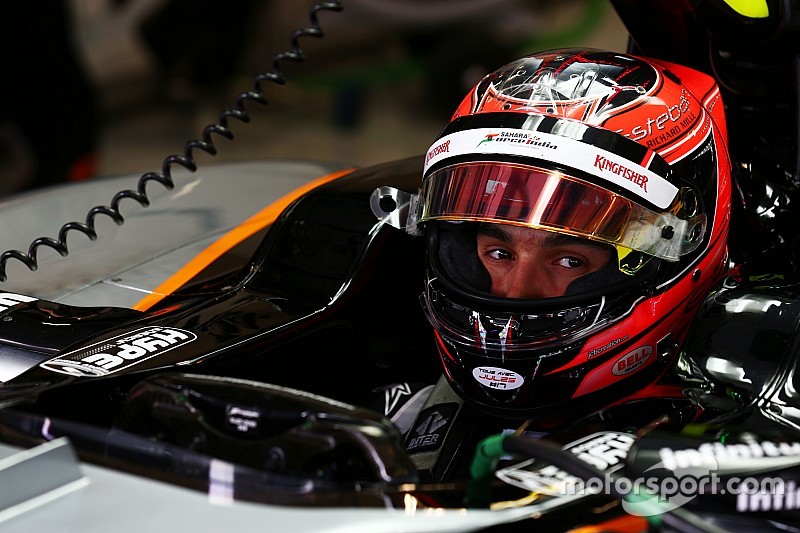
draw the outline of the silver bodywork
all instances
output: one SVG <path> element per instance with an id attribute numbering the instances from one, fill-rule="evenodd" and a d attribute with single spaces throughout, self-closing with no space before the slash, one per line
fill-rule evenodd
<path id="1" fill-rule="evenodd" d="M 493 525 L 523 519 L 531 513 L 529 509 L 518 509 L 507 512 L 446 510 L 440 509 L 415 510 L 339 508 L 314 508 L 265 505 L 234 501 L 228 496 L 224 479 L 219 482 L 214 493 L 204 493 L 88 464 L 78 463 L 68 441 L 60 439 L 26 451 L 0 444 L 0 484 L 4 492 L 15 486 L 16 491 L 37 494 L 12 506 L 7 505 L 12 498 L 0 495 L 0 530 L 4 533 L 28 533 L 40 531 L 56 531 L 133 533 L 167 531 L 214 532 L 224 531 L 319 532 L 471 532 Z M 58 478 L 60 483 L 42 483 L 42 477 Z"/>
<path id="2" fill-rule="evenodd" d="M 76 230 L 68 233 L 69 256 L 63 257 L 50 248 L 39 248 L 37 271 L 33 272 L 13 258 L 6 265 L 8 280 L 0 285 L 2 291 L 28 295 L 69 305 L 131 307 L 218 238 L 247 219 L 308 182 L 337 169 L 331 165 L 294 161 L 262 161 L 204 165 L 193 174 L 181 169 L 173 174 L 175 187 L 169 191 L 157 182 L 149 182 L 146 191 L 152 201 L 150 207 L 143 207 L 130 198 L 120 202 L 125 223 L 118 227 L 108 216 L 98 215 L 96 222 L 98 237 L 95 242 Z M 40 237 L 57 237 L 62 224 L 73 221 L 84 222 L 87 212 L 94 206 L 108 205 L 117 191 L 136 188 L 139 175 L 130 175 L 54 187 L 10 198 L 0 204 L 0 246 L 3 251 L 12 249 L 26 251 L 33 240 Z"/>

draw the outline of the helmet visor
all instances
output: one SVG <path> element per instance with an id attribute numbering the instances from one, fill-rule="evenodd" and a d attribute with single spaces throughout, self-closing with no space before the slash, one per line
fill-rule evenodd
<path id="1" fill-rule="evenodd" d="M 561 172 L 524 164 L 491 162 L 476 162 L 449 166 L 432 173 L 424 180 L 419 202 L 417 223 L 435 220 L 462 220 L 505 223 L 568 234 L 638 251 L 669 261 L 676 261 L 699 246 L 705 227 L 705 215 L 685 212 L 678 195 L 669 208 L 662 212 L 655 212 L 607 189 Z"/>

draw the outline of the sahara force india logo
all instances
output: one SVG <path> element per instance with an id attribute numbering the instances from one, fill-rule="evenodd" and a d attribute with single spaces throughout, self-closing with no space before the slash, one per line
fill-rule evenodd
<path id="1" fill-rule="evenodd" d="M 502 132 L 498 133 L 489 133 L 479 142 L 477 146 L 490 142 L 520 144 L 551 149 L 558 149 L 558 146 L 547 140 L 542 139 L 540 136 L 533 135 L 528 132 Z"/>
<path id="2" fill-rule="evenodd" d="M 73 376 L 88 377 L 101 377 L 130 367 L 193 341 L 197 338 L 194 333 L 176 328 L 151 326 L 138 329 L 79 349 L 57 357 L 39 365 L 46 370 Z"/>

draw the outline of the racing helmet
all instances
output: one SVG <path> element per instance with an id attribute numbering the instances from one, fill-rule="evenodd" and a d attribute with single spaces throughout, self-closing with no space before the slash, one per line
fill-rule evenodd
<path id="1" fill-rule="evenodd" d="M 591 49 L 562 49 L 533 54 L 510 63 L 487 75 L 468 93 L 425 156 L 422 186 L 410 210 L 409 230 L 426 238 L 427 277 L 421 303 L 433 328 L 444 377 L 463 399 L 486 413 L 516 418 L 568 412 L 586 405 L 595 410 L 641 391 L 659 378 L 673 362 L 698 307 L 728 266 L 727 239 L 731 202 L 731 171 L 726 145 L 726 129 L 719 89 L 712 77 L 679 65 L 613 52 Z M 605 249 L 610 259 L 602 268 L 571 281 L 561 295 L 502 297 L 492 291 L 493 281 L 476 250 L 477 235 L 489 229 L 528 228 L 565 238 L 583 240 Z M 540 279 L 525 279 L 533 288 Z"/>

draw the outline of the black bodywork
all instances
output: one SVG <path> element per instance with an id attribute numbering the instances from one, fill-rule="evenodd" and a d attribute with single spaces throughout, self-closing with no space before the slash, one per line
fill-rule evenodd
<path id="1" fill-rule="evenodd" d="M 418 303 L 424 256 L 421 240 L 379 225 L 369 206 L 369 194 L 380 184 L 392 179 L 408 188 L 416 182 L 419 160 L 414 157 L 395 164 L 360 170 L 317 189 L 297 200 L 271 227 L 240 244 L 182 288 L 146 312 L 111 308 L 77 308 L 40 300 L 8 306 L 0 318 L 1 336 L 18 357 L 37 358 L 53 367 L 60 361 L 92 379 L 84 380 L 36 367 L 13 379 L 0 394 L 4 405 L 26 396 L 42 398 L 42 390 L 75 381 L 105 381 L 97 376 L 117 377 L 135 373 L 140 380 L 146 373 L 180 365 L 183 370 L 251 378 L 314 391 L 352 401 L 391 379 L 431 381 L 436 375 L 435 360 L 431 358 L 432 336 Z M 80 363 L 84 349 L 128 333 L 156 327 L 191 331 L 197 338 L 152 357 L 128 357 L 123 370 L 93 371 L 91 363 Z M 389 325 L 403 323 L 405 334 L 394 335 Z M 232 257 L 245 258 L 234 270 Z"/>

